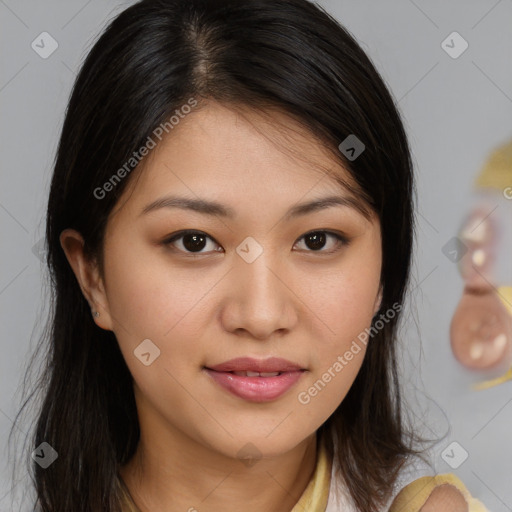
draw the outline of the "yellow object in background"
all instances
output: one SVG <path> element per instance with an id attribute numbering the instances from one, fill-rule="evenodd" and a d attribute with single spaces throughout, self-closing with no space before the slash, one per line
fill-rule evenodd
<path id="1" fill-rule="evenodd" d="M 495 150 L 492 153 L 475 182 L 475 187 L 486 188 L 494 188 L 503 192 L 506 188 L 512 186 L 512 139 L 510 142 L 499 147 Z"/>
<path id="2" fill-rule="evenodd" d="M 512 317 L 512 286 L 500 286 L 497 291 L 499 296 L 508 312 Z"/>

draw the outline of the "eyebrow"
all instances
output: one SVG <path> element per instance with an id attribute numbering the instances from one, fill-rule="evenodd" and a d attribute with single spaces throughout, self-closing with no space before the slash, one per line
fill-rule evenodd
<path id="1" fill-rule="evenodd" d="M 194 199 L 176 196 L 164 196 L 152 202 L 143 208 L 140 215 L 146 214 L 152 211 L 164 208 L 177 208 L 187 210 L 191 210 L 202 214 L 233 219 L 235 216 L 235 212 L 232 208 L 217 202 L 203 199 Z M 333 195 L 303 203 L 296 205 L 289 209 L 284 218 L 287 220 L 325 209 L 330 207 L 339 206 L 352 208 L 369 220 L 370 213 L 366 207 L 354 197 Z"/>

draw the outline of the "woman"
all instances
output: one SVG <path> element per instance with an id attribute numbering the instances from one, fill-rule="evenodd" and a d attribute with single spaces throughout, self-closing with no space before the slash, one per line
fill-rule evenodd
<path id="1" fill-rule="evenodd" d="M 396 361 L 396 332 L 409 275 L 413 235 L 413 173 L 407 140 L 398 111 L 378 72 L 351 35 L 319 7 L 305 0 L 204 1 L 144 0 L 123 11 L 102 34 L 84 62 L 70 98 L 54 168 L 47 214 L 48 263 L 54 287 L 47 385 L 34 436 L 34 460 L 52 458 L 51 464 L 33 464 L 39 511 L 208 511 L 240 509 L 247 511 L 401 510 L 484 510 L 454 474 L 428 476 L 429 467 L 421 463 L 421 439 L 403 424 Z"/>

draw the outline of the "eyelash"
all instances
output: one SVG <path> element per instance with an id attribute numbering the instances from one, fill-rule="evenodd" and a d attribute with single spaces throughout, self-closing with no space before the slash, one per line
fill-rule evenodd
<path id="1" fill-rule="evenodd" d="M 317 251 L 311 250 L 306 250 L 305 252 L 324 254 L 333 254 L 341 250 L 344 246 L 348 246 L 350 242 L 349 238 L 339 233 L 327 230 L 314 230 L 306 233 L 300 237 L 294 245 L 299 241 L 311 234 L 322 233 L 333 236 L 338 242 L 338 246 L 334 249 L 327 251 L 321 249 Z M 216 244 L 220 246 L 212 237 L 201 231 L 188 229 L 190 230 L 183 230 L 173 234 L 162 242 L 163 245 L 168 246 L 172 245 L 177 240 L 182 238 L 187 235 L 191 234 L 202 235 L 211 240 Z M 196 252 L 184 251 L 180 249 L 172 248 L 175 250 L 187 255 L 187 257 L 199 257 L 209 253 L 207 252 Z M 221 251 L 213 251 L 217 253 Z"/>

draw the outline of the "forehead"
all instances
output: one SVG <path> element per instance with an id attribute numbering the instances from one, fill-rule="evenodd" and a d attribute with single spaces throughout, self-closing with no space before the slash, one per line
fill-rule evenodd
<path id="1" fill-rule="evenodd" d="M 324 192 L 336 192 L 356 198 L 358 188 L 352 176 L 321 142 L 295 120 L 279 111 L 256 111 L 244 106 L 228 106 L 210 100 L 183 118 L 161 140 L 135 171 L 125 193 L 131 203 L 138 206 L 156 198 L 166 192 L 183 192 L 190 196 L 208 197 L 237 202 L 241 200 L 258 204 L 262 196 L 275 201 L 284 200 L 288 203 L 298 201 L 306 194 L 318 195 Z"/>

